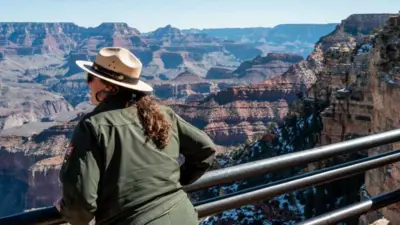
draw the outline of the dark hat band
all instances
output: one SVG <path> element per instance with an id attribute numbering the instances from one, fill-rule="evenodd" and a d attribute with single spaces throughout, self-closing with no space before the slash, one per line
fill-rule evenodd
<path id="1" fill-rule="evenodd" d="M 137 84 L 139 80 L 138 78 L 133 78 L 130 76 L 120 73 L 113 71 L 99 65 L 95 62 L 94 62 L 91 68 L 94 71 L 105 77 L 112 79 L 116 81 L 131 84 Z"/>

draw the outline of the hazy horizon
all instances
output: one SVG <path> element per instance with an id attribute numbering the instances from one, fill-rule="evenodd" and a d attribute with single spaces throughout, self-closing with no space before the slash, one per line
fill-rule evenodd
<path id="1" fill-rule="evenodd" d="M 175 28 L 177 28 L 181 30 L 189 30 L 194 29 L 198 30 L 217 29 L 245 29 L 266 28 L 273 28 L 277 26 L 284 25 L 324 25 L 335 24 L 339 24 L 340 22 L 334 23 L 336 22 L 331 22 L 333 23 L 288 23 L 278 24 L 274 26 L 270 27 L 254 26 L 256 27 L 221 27 L 201 28 L 182 28 L 175 26 L 172 24 L 168 24 L 162 25 L 156 28 L 156 29 L 165 27 L 169 25 L 170 25 Z M 100 26 L 103 23 L 124 23 L 128 25 L 129 27 L 138 29 L 137 28 L 130 25 L 126 22 L 117 22 L 119 21 L 111 22 L 105 21 L 93 26 L 83 26 L 74 22 L 68 21 L 60 21 L 54 22 L 48 21 L 42 22 L 44 21 L 0 21 L 0 23 L 72 23 L 80 27 L 87 28 L 92 28 Z M 150 30 L 152 31 L 156 30 L 154 29 L 155 30 Z M 145 31 L 148 32 L 150 31 Z"/>
<path id="2" fill-rule="evenodd" d="M 326 24 L 339 23 L 344 19 L 353 14 L 388 13 L 398 13 L 400 8 L 400 0 L 354 0 L 350 2 L 346 0 L 327 1 L 313 0 L 302 1 L 292 0 L 283 0 L 272 2 L 261 0 L 234 1 L 230 0 L 207 0 L 197 1 L 191 0 L 166 2 L 159 0 L 136 1 L 132 0 L 120 0 L 116 1 L 106 0 L 67 0 L 63 1 L 43 0 L 37 0 L 33 2 L 25 0 L 15 0 L 7 2 L 3 0 L 0 4 L 0 22 L 70 22 L 82 27 L 96 27 L 105 22 L 119 22 L 126 23 L 131 27 L 135 28 L 142 32 L 148 32 L 169 25 L 181 29 L 242 28 L 271 28 L 281 24 Z"/>

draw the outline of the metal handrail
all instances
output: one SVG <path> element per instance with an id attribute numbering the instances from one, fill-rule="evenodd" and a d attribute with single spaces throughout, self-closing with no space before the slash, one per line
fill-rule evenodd
<path id="1" fill-rule="evenodd" d="M 58 211 L 53 205 L 52 207 L 48 207 L 32 210 L 33 211 L 24 212 L 12 215 L 6 217 L 0 218 L 0 224 L 3 225 L 56 225 L 66 223 L 65 219 L 62 218 L 60 213 Z"/>
<path id="2" fill-rule="evenodd" d="M 330 170 L 339 169 L 347 166 L 351 166 L 359 163 L 368 162 L 374 159 L 377 159 L 386 156 L 390 155 L 395 154 L 400 151 L 400 150 L 396 150 L 398 151 L 394 151 L 375 155 L 374 156 L 366 157 L 337 165 L 313 171 L 307 173 L 301 174 L 286 178 L 275 181 L 265 184 L 260 185 L 253 187 L 248 188 L 238 191 L 231 193 L 226 194 L 222 196 L 219 196 L 203 200 L 193 203 L 194 206 L 202 205 L 211 202 L 213 202 L 230 197 L 239 195 L 264 188 L 270 187 L 272 186 L 284 184 L 284 183 L 297 180 L 330 171 Z"/>
<path id="3" fill-rule="evenodd" d="M 395 203 L 400 201 L 400 189 L 387 193 L 376 196 L 370 199 L 341 208 L 315 217 L 297 224 L 298 225 L 326 225 L 335 224 L 345 219 L 361 215 L 384 207 Z"/>
<path id="4" fill-rule="evenodd" d="M 232 182 L 242 180 L 272 172 L 321 160 L 347 153 L 349 153 L 367 149 L 395 142 L 400 141 L 400 129 L 398 129 L 389 131 L 362 137 L 350 140 L 302 151 L 287 154 L 244 164 L 211 171 L 203 175 L 200 179 L 193 183 L 184 187 L 185 192 L 190 192 L 214 186 Z"/>
<path id="5" fill-rule="evenodd" d="M 236 196 L 226 198 L 216 201 L 197 206 L 196 208 L 200 218 L 211 215 L 231 209 L 235 209 L 239 206 L 250 204 L 282 194 L 292 191 L 301 189 L 315 185 L 326 183 L 355 175 L 362 172 L 395 162 L 400 160 L 400 150 L 395 151 L 383 154 L 376 158 L 352 165 L 342 167 L 302 178 L 276 185 L 253 191 Z"/>

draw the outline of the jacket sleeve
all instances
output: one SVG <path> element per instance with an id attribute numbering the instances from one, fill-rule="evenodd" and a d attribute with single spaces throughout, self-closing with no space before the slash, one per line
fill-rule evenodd
<path id="1" fill-rule="evenodd" d="M 180 152 L 185 158 L 184 162 L 181 167 L 181 176 L 180 181 L 182 185 L 187 185 L 194 182 L 204 174 L 210 167 L 214 159 L 216 151 L 216 147 L 212 140 L 205 132 L 190 124 L 184 120 L 178 115 L 176 115 L 177 119 L 177 123 L 179 135 L 180 145 Z"/>
<path id="2" fill-rule="evenodd" d="M 62 200 L 60 206 L 60 212 L 70 224 L 87 224 L 94 218 L 94 214 L 97 208 L 97 196 L 98 184 L 100 179 L 99 158 L 100 153 L 95 133 L 91 124 L 82 121 L 78 123 L 73 134 L 70 145 L 65 156 L 63 164 L 60 173 L 60 180 L 62 184 Z"/>

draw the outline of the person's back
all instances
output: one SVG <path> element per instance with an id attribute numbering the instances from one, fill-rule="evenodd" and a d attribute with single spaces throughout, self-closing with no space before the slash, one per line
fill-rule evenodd
<path id="1" fill-rule="evenodd" d="M 181 190 L 180 177 L 180 167 L 178 162 L 179 150 L 187 157 L 187 161 L 201 163 L 202 155 L 207 156 L 212 155 L 213 143 L 203 132 L 191 127 L 171 110 L 166 107 L 161 107 L 163 113 L 171 123 L 172 130 L 168 145 L 160 151 L 151 141 L 146 142 L 142 127 L 139 120 L 136 107 L 117 109 L 111 109 L 115 107 L 123 107 L 123 104 L 113 103 L 105 103 L 101 106 L 109 110 L 85 119 L 98 129 L 100 149 L 106 150 L 102 161 L 106 162 L 102 188 L 99 198 L 98 209 L 96 213 L 96 221 L 101 224 L 112 224 L 116 221 L 126 221 L 126 216 L 139 224 L 155 218 L 151 215 L 144 215 L 149 214 L 159 215 L 187 197 L 186 193 Z M 187 179 L 182 183 L 188 183 Z"/>
<path id="2" fill-rule="evenodd" d="M 70 151 L 66 156 L 60 175 L 63 186 L 63 198 L 60 205 L 60 211 L 67 221 L 73 224 L 85 224 L 95 216 L 96 224 L 133 224 L 137 225 L 146 224 L 152 225 L 165 224 L 198 224 L 197 213 L 181 187 L 196 180 L 209 168 L 215 152 L 215 146 L 210 138 L 204 132 L 189 124 L 167 107 L 156 104 L 151 97 L 135 92 L 138 96 L 135 101 L 129 100 L 132 93 L 120 87 L 118 94 L 108 94 L 106 98 L 102 99 L 94 111 L 85 116 L 79 123 L 72 137 Z M 180 167 L 178 160 L 180 152 L 185 158 L 185 163 Z M 105 89 L 101 83 L 92 83 L 91 91 L 95 90 L 97 86 Z"/>

